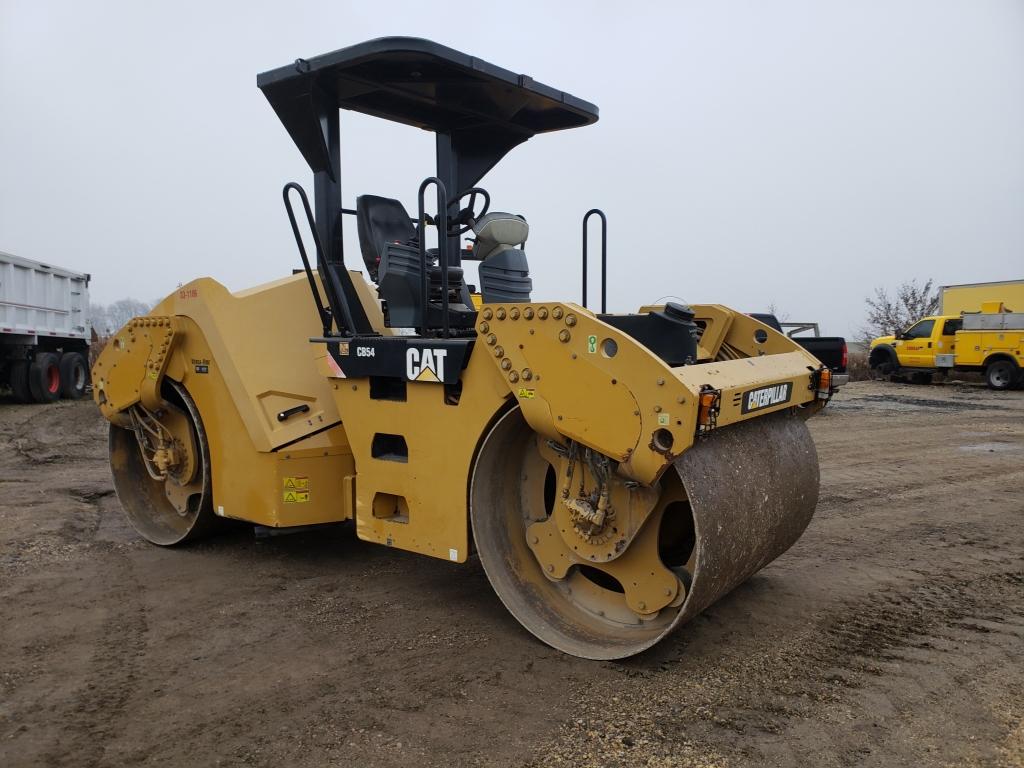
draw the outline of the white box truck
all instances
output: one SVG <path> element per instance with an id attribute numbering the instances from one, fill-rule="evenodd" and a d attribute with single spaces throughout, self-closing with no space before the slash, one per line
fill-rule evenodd
<path id="1" fill-rule="evenodd" d="M 84 395 L 89 383 L 88 353 L 92 330 L 89 318 L 89 275 L 0 252 L 0 387 L 8 386 L 17 401 L 47 403 L 62 398 L 79 399 Z"/>

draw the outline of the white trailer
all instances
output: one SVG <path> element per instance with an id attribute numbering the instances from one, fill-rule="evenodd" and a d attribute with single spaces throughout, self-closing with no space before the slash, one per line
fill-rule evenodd
<path id="1" fill-rule="evenodd" d="M 89 275 L 72 271 L 16 256 L 0 251 L 0 386 L 10 387 L 16 400 L 23 402 L 51 402 L 61 397 L 79 399 L 85 394 L 89 382 L 88 353 L 92 331 L 89 315 Z"/>

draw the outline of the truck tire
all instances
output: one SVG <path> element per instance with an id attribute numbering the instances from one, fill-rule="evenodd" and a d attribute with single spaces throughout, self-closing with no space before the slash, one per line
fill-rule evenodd
<path id="1" fill-rule="evenodd" d="M 85 358 L 80 352 L 68 352 L 61 357 L 59 362 L 61 387 L 61 396 L 67 399 L 78 400 L 84 396 L 89 382 L 89 373 Z"/>
<path id="2" fill-rule="evenodd" d="M 869 356 L 869 368 L 874 374 L 873 378 L 884 380 L 890 377 L 899 370 L 898 359 L 894 350 L 887 345 L 882 345 L 872 350 Z"/>
<path id="3" fill-rule="evenodd" d="M 985 370 L 985 377 L 986 383 L 990 389 L 1000 391 L 1009 389 L 1016 381 L 1018 377 L 1018 372 L 1017 367 L 1012 361 L 1006 360 L 997 360 L 988 364 Z"/>
<path id="4" fill-rule="evenodd" d="M 9 377 L 9 381 L 15 400 L 21 403 L 28 403 L 32 402 L 32 396 L 29 387 L 29 369 L 30 365 L 28 360 L 17 360 L 11 363 Z"/>
<path id="5" fill-rule="evenodd" d="M 44 352 L 38 354 L 29 367 L 28 383 L 33 400 L 38 403 L 51 403 L 59 399 L 61 390 L 61 381 L 59 359 L 57 355 L 53 353 Z"/>

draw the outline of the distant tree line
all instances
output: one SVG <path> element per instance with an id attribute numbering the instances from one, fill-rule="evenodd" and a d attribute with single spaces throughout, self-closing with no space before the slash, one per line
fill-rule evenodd
<path id="1" fill-rule="evenodd" d="M 93 327 L 98 336 L 109 336 L 116 332 L 134 317 L 147 314 L 155 304 L 155 302 L 146 302 L 131 298 L 124 298 L 107 305 L 96 303 L 90 303 L 90 314 Z"/>

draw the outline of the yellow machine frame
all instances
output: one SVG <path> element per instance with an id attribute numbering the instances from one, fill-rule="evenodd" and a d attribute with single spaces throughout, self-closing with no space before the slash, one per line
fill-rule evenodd
<path id="1" fill-rule="evenodd" d="M 675 458 L 711 429 L 797 406 L 816 411 L 830 394 L 820 363 L 792 341 L 749 317 L 717 305 L 694 305 L 697 323 L 703 327 L 698 364 L 671 368 L 633 339 L 578 305 L 563 303 L 483 305 L 477 326 L 480 341 L 461 377 L 461 394 L 454 403 L 437 382 L 409 381 L 406 401 L 372 398 L 366 380 L 348 380 L 331 362 L 325 343 L 297 344 L 293 340 L 317 336 L 317 317 L 310 309 L 304 276 L 294 276 L 235 294 L 208 277 L 183 286 L 145 317 L 133 320 L 112 339 L 93 369 L 95 396 L 106 418 L 125 426 L 124 411 L 139 402 L 152 411 L 160 408 L 162 378 L 180 382 L 196 401 L 209 439 L 215 514 L 266 526 L 287 527 L 355 519 L 359 538 L 462 563 L 469 554 L 467 490 L 475 454 L 490 424 L 508 408 L 518 406 L 536 433 L 557 440 L 572 439 L 618 461 L 620 475 L 646 485 L 654 484 Z M 372 446 L 376 434 L 402 435 L 408 448 L 405 460 L 373 457 Z M 745 410 L 744 393 L 788 386 L 790 398 Z M 380 310 L 359 272 L 352 272 L 353 282 L 368 289 L 359 297 L 378 331 L 386 334 Z M 301 418 L 280 421 L 277 414 L 303 407 Z"/>

